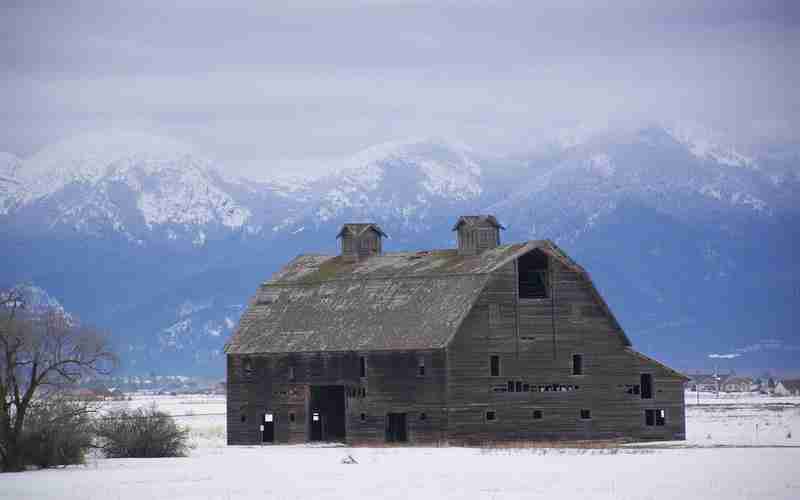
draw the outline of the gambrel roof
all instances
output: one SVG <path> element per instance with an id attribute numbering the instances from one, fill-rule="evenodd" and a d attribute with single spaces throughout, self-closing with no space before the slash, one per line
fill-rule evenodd
<path id="1" fill-rule="evenodd" d="M 459 255 L 457 250 L 442 250 L 388 253 L 357 261 L 347 260 L 340 256 L 308 255 L 298 256 L 275 274 L 270 281 L 262 284 L 241 319 L 238 327 L 226 348 L 226 353 L 245 354 L 332 351 L 416 350 L 444 348 L 455 334 L 496 269 L 537 248 L 588 278 L 587 274 L 549 240 L 497 246 L 475 255 Z M 631 344 L 592 285 L 591 288 L 626 344 Z"/>

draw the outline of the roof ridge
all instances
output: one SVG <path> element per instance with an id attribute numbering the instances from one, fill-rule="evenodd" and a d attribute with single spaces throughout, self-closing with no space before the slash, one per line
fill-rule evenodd
<path id="1" fill-rule="evenodd" d="M 366 281 L 373 280 L 377 281 L 391 279 L 440 279 L 461 277 L 482 276 L 493 274 L 494 270 L 485 271 L 462 273 L 439 273 L 427 274 L 405 275 L 369 275 L 357 277 L 337 278 L 309 281 L 305 281 L 301 278 L 295 281 L 279 282 L 264 282 L 259 286 L 288 286 L 313 285 L 331 282 Z"/>

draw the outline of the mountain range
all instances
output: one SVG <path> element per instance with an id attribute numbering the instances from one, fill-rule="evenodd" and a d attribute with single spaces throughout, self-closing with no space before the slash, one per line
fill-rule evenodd
<path id="1" fill-rule="evenodd" d="M 651 127 L 631 133 L 607 134 L 576 142 L 553 144 L 526 154 L 497 156 L 444 140 L 412 140 L 376 145 L 330 166 L 326 174 L 311 178 L 256 180 L 227 176 L 225 166 L 197 155 L 192 148 L 171 139 L 136 133 L 96 133 L 54 144 L 25 159 L 0 152 L 0 229 L 5 257 L 0 268 L 0 284 L 30 283 L 76 316 L 110 331 L 128 371 L 167 374 L 222 374 L 224 363 L 222 348 L 256 286 L 297 253 L 337 253 L 335 234 L 342 222 L 375 221 L 391 236 L 384 246 L 386 251 L 454 247 L 452 224 L 459 214 L 494 213 L 506 227 L 504 242 L 546 238 L 554 240 L 589 271 L 636 347 L 682 370 L 709 369 L 715 365 L 747 372 L 799 372 L 798 316 L 800 265 L 796 260 L 800 217 L 800 148 L 793 145 L 774 146 L 746 155 L 707 139 L 664 127 Z"/>

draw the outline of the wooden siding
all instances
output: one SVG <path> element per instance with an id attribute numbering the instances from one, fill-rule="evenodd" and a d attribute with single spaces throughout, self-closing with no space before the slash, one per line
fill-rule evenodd
<path id="1" fill-rule="evenodd" d="M 493 277 L 447 349 L 449 426 L 448 439 L 452 442 L 478 443 L 484 441 L 523 440 L 628 438 L 639 439 L 685 439 L 685 418 L 683 400 L 683 380 L 661 366 L 626 350 L 625 340 L 591 292 L 590 284 L 573 271 L 550 258 L 550 297 L 542 299 L 517 299 L 516 260 L 493 272 Z M 653 374 L 654 398 L 645 400 L 638 394 L 628 394 L 639 381 L 641 373 Z M 666 413 L 666 426 L 645 426 L 645 409 L 663 409 Z M 489 360 L 491 355 L 499 355 L 501 362 L 499 378 L 490 376 Z M 582 354 L 583 375 L 572 375 L 572 356 Z M 507 392 L 509 382 L 529 385 L 529 392 Z M 586 420 L 580 418 L 581 409 L 591 410 L 591 418 Z M 486 421 L 486 411 L 495 411 L 495 421 Z M 542 419 L 533 419 L 533 410 L 542 411 Z M 539 387 L 559 389 L 539 392 Z"/>
<path id="2" fill-rule="evenodd" d="M 228 354 L 228 378 L 227 419 L 229 444 L 257 444 L 261 442 L 260 426 L 262 413 L 269 411 L 275 415 L 275 443 L 300 443 L 308 441 L 308 421 L 310 386 L 315 385 L 344 385 L 346 394 L 354 389 L 355 397 L 346 396 L 345 410 L 347 442 L 353 444 L 379 444 L 385 441 L 385 418 L 387 413 L 407 413 L 408 441 L 412 443 L 439 443 L 446 431 L 445 394 L 445 355 L 443 350 L 427 351 L 391 351 L 277 354 L 252 356 L 253 369 L 248 377 L 243 368 L 243 356 Z M 367 377 L 359 377 L 359 356 L 365 356 L 367 361 Z M 425 376 L 418 375 L 419 359 L 425 360 Z M 290 380 L 289 366 L 293 367 L 294 379 Z M 289 412 L 295 415 L 294 424 L 289 421 Z M 360 420 L 362 412 L 366 417 L 365 421 Z M 240 420 L 243 412 L 247 421 Z M 361 397 L 361 388 L 367 392 Z M 425 420 L 419 419 L 424 412 Z"/>
<path id="3" fill-rule="evenodd" d="M 489 225 L 476 227 L 464 224 L 460 226 L 457 231 L 458 249 L 460 255 L 474 255 L 480 253 L 485 250 L 497 247 L 500 243 L 499 228 Z"/>

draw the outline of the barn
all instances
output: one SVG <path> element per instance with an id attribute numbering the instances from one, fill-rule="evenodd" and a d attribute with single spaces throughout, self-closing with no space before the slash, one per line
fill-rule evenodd
<path id="1" fill-rule="evenodd" d="M 491 215 L 461 216 L 454 225 L 458 248 L 404 252 L 383 252 L 384 231 L 374 223 L 345 224 L 338 233 L 339 255 L 299 255 L 259 287 L 225 348 L 227 361 L 227 439 L 229 444 L 292 443 L 339 441 L 354 445 L 387 443 L 454 444 L 542 440 L 646 439 L 685 440 L 684 375 L 636 351 L 584 269 L 549 240 L 500 244 L 501 224 Z"/>

